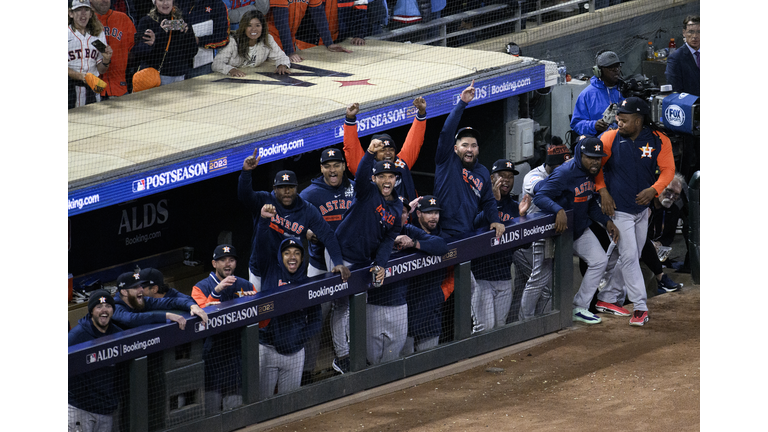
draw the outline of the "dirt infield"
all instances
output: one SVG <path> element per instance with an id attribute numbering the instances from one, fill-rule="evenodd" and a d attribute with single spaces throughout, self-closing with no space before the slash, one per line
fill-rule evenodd
<path id="1" fill-rule="evenodd" d="M 609 427 L 613 430 L 684 431 L 700 429 L 700 288 L 693 284 L 690 275 L 675 274 L 673 279 L 686 284 L 682 291 L 649 298 L 650 321 L 642 328 L 628 326 L 628 318 L 603 315 L 603 323 L 592 326 L 578 324 L 564 331 L 519 346 L 518 352 L 510 353 L 514 347 L 484 356 L 484 364 L 441 378 L 406 387 L 400 382 L 400 389 L 391 393 L 356 402 L 353 394 L 345 407 L 342 400 L 294 414 L 296 421 L 284 423 L 287 419 L 262 425 L 258 430 L 284 431 L 402 431 L 559 430 Z"/>

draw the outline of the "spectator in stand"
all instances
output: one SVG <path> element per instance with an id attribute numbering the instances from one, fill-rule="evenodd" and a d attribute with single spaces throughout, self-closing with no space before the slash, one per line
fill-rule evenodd
<path id="1" fill-rule="evenodd" d="M 650 127 L 650 108 L 644 100 L 636 97 L 629 97 L 620 105 L 617 116 L 619 128 L 602 135 L 601 140 L 604 145 L 603 170 L 596 176 L 595 184 L 600 195 L 602 211 L 613 219 L 621 236 L 621 242 L 617 243 L 619 257 L 610 282 L 598 295 L 597 310 L 623 316 L 630 316 L 628 311 L 616 303 L 625 289 L 628 298 L 635 306 L 629 325 L 642 326 L 648 321 L 647 295 L 639 261 L 648 233 L 649 206 L 656 195 L 662 193 L 674 177 L 675 169 L 670 140 L 664 134 Z M 660 174 L 656 180 L 657 166 Z"/>
<path id="2" fill-rule="evenodd" d="M 532 247 L 532 253 L 531 274 L 522 294 L 519 320 L 523 321 L 551 311 L 553 258 L 552 253 L 553 249 L 552 238 L 534 241 Z M 570 151 L 559 138 L 553 136 L 552 143 L 548 149 L 545 163 L 538 167 L 531 170 L 525 175 L 523 185 L 523 193 L 528 197 L 533 197 L 535 184 L 549 177 L 556 168 L 572 158 Z M 531 203 L 525 215 L 533 215 L 541 210 Z"/>
<path id="3" fill-rule="evenodd" d="M 296 51 L 296 33 L 303 17 L 308 10 L 323 43 L 329 51 L 350 53 L 352 52 L 333 42 L 327 18 L 322 0 L 295 1 L 281 0 L 270 0 L 270 12 L 267 16 L 270 33 L 283 51 L 288 55 L 292 63 L 297 63 L 303 60 Z"/>
<path id="4" fill-rule="evenodd" d="M 472 261 L 472 271 L 476 280 L 471 299 L 472 312 L 475 331 L 488 330 L 505 325 L 506 321 L 511 310 L 516 321 L 520 297 L 530 273 L 530 266 L 525 256 L 526 248 L 517 248 L 491 254 Z M 511 197 L 515 174 L 519 174 L 511 160 L 501 159 L 494 162 L 491 171 L 492 190 L 496 204 L 496 211 L 501 222 L 505 223 L 525 212 L 530 202 L 530 197 L 524 203 L 519 203 Z M 475 218 L 475 227 L 480 228 L 490 225 L 489 219 L 483 210 Z M 515 284 L 512 280 L 512 264 L 515 269 Z"/>
<path id="5" fill-rule="evenodd" d="M 149 267 L 141 270 L 140 273 L 140 278 L 145 281 L 144 288 L 144 297 L 157 298 L 155 299 L 166 298 L 191 298 L 191 297 L 178 291 L 164 283 L 164 278 L 162 273 L 157 269 Z"/>
<path id="6" fill-rule="evenodd" d="M 613 221 L 601 212 L 600 206 L 595 199 L 594 179 L 601 171 L 601 157 L 605 156 L 602 150 L 604 144 L 595 137 L 582 136 L 575 145 L 574 158 L 564 163 L 545 179 L 538 182 L 534 188 L 533 204 L 545 212 L 556 215 L 555 228 L 557 233 L 561 233 L 567 229 L 566 210 L 573 209 L 573 243 L 574 253 L 586 261 L 588 266 L 578 291 L 573 300 L 573 320 L 589 324 L 598 324 L 602 319 L 591 313 L 588 309 L 608 262 L 605 251 L 595 235 L 589 228 L 592 220 L 597 221 L 605 227 L 615 242 L 619 243 L 619 232 Z"/>
<path id="7" fill-rule="evenodd" d="M 110 0 L 92 0 L 91 4 L 97 17 L 104 27 L 104 31 L 108 45 L 112 48 L 113 52 L 107 71 L 101 77 L 107 86 L 101 94 L 102 99 L 121 96 L 128 92 L 126 70 L 128 63 L 128 56 L 133 46 L 136 31 L 133 22 L 126 14 L 110 8 Z"/>
<path id="8" fill-rule="evenodd" d="M 331 147 L 323 150 L 320 159 L 321 175 L 313 179 L 310 185 L 299 194 L 301 198 L 316 207 L 334 232 L 343 219 L 347 209 L 351 206 L 354 195 L 354 181 L 346 177 L 346 161 L 342 150 Z M 342 297 L 322 305 L 323 321 L 329 312 L 331 313 L 331 332 L 336 359 L 348 360 L 349 350 L 349 297 Z M 308 276 L 313 277 L 331 271 L 332 263 L 330 256 L 322 243 L 310 228 L 307 232 L 309 248 Z M 305 366 L 302 382 L 309 382 L 315 365 L 320 342 L 318 338 L 312 338 L 305 348 Z M 345 372 L 338 363 L 332 363 L 333 369 L 340 373 Z"/>
<path id="9" fill-rule="evenodd" d="M 322 325 L 320 304 L 288 313 L 260 322 L 259 341 L 259 391 L 261 400 L 275 394 L 275 385 L 279 395 L 300 388 L 305 353 L 304 346 L 309 339 L 317 335 Z M 285 290 L 307 281 L 305 252 L 300 239 L 288 236 L 281 243 L 275 254 L 259 254 L 259 267 L 263 272 L 263 293 L 268 294 Z M 265 204 L 262 209 L 257 228 L 260 239 L 267 236 L 271 230 L 272 220 L 279 216 L 276 207 L 271 204 Z"/>
<path id="10" fill-rule="evenodd" d="M 203 349 L 203 358 L 205 362 L 205 398 L 206 414 L 211 415 L 223 410 L 229 410 L 242 404 L 241 379 L 240 331 L 232 330 L 205 338 Z M 234 247 L 229 244 L 221 244 L 216 247 L 213 253 L 212 265 L 214 269 L 206 278 L 196 283 L 192 290 L 192 296 L 199 307 L 203 307 L 232 300 L 244 295 L 255 295 L 256 291 L 250 282 L 234 275 L 237 263 L 237 255 Z"/>
<path id="11" fill-rule="evenodd" d="M 165 298 L 161 299 L 149 298 L 144 298 L 143 291 L 143 285 L 145 281 L 141 279 L 140 272 L 127 272 L 120 275 L 117 280 L 118 292 L 114 295 L 115 309 L 113 321 L 125 330 L 147 324 L 165 324 L 168 320 L 178 323 L 180 329 L 185 329 L 186 319 L 180 315 L 166 311 L 175 310 L 189 310 L 191 315 L 197 315 L 207 324 L 207 315 L 191 298 Z"/>
<path id="12" fill-rule="evenodd" d="M 394 246 L 395 239 L 402 229 L 401 215 L 403 205 L 395 191 L 395 184 L 397 172 L 394 163 L 388 160 L 376 161 L 374 154 L 383 150 L 384 144 L 380 139 L 372 139 L 356 171 L 361 173 L 372 173 L 371 181 L 361 174 L 356 181 L 353 201 L 343 220 L 336 229 L 336 236 L 340 239 L 340 243 L 345 265 L 358 265 L 370 266 L 370 270 L 376 283 L 384 283 L 385 270 Z M 389 309 L 384 306 L 368 303 L 366 310 L 368 337 L 368 360 L 372 365 L 397 358 L 400 354 L 405 340 L 392 340 L 387 328 L 372 324 L 383 323 Z M 348 370 L 350 362 L 347 358 L 342 368 Z M 398 312 L 403 311 L 408 312 L 404 307 L 399 307 Z"/>
<path id="13" fill-rule="evenodd" d="M 326 247 L 334 265 L 330 271 L 340 273 L 342 280 L 346 281 L 350 274 L 349 270 L 343 263 L 342 252 L 334 232 L 323 218 L 318 209 L 303 200 L 297 193 L 298 182 L 294 171 L 284 170 L 277 173 L 274 180 L 272 193 L 253 190 L 251 171 L 255 169 L 261 159 L 256 148 L 252 156 L 245 158 L 238 185 L 238 198 L 252 213 L 254 225 L 251 257 L 249 263 L 250 279 L 257 291 L 261 291 L 261 285 L 258 255 L 263 254 L 270 256 L 276 252 L 282 240 L 288 236 L 300 238 L 306 235 L 305 229 L 311 230 Z M 278 216 L 270 226 L 269 235 L 265 238 L 257 238 L 257 229 L 263 204 L 273 204 L 277 210 Z"/>
<path id="14" fill-rule="evenodd" d="M 580 93 L 576 100 L 570 124 L 571 129 L 579 135 L 599 136 L 613 124 L 612 119 L 615 115 L 615 108 L 619 106 L 624 99 L 618 88 L 618 81 L 621 76 L 621 62 L 615 52 L 609 51 L 600 51 L 597 55 L 593 69 L 594 75 L 590 80 L 590 84 Z"/>
<path id="15" fill-rule="evenodd" d="M 446 273 L 446 269 L 441 269 L 411 278 L 408 282 L 408 290 L 406 296 L 408 307 L 408 335 L 403 351 L 405 355 L 426 350 L 437 346 L 441 335 L 442 319 L 442 310 L 445 299 L 441 285 Z M 403 232 L 414 231 L 421 235 L 420 231 L 427 235 L 429 239 L 440 238 L 444 243 L 446 236 L 442 232 L 439 223 L 442 209 L 436 197 L 431 194 L 417 198 L 412 202 L 416 208 L 416 223 L 404 225 Z M 432 255 L 444 255 L 447 251 L 447 244 L 444 253 L 442 248 Z M 396 245 L 402 236 L 396 237 Z M 412 240 L 411 234 L 406 237 Z"/>
<path id="16" fill-rule="evenodd" d="M 108 46 L 104 28 L 100 21 L 96 18 L 88 0 L 73 0 L 68 12 L 68 105 L 69 109 L 100 101 L 101 99 L 100 93 L 106 88 L 106 83 L 98 78 L 108 71 L 113 53 L 112 48 Z M 100 43 L 104 46 L 104 52 L 100 52 L 96 46 Z"/>
<path id="17" fill-rule="evenodd" d="M 350 38 L 350 44 L 358 46 L 365 45 L 365 37 L 370 35 L 368 22 L 370 13 L 369 9 L 373 8 L 374 4 L 386 3 L 386 0 L 374 0 L 365 4 L 361 2 L 347 1 L 337 2 L 337 19 L 338 35 L 337 40 L 340 41 Z"/>
<path id="18" fill-rule="evenodd" d="M 112 431 L 113 414 L 118 407 L 118 397 L 116 377 L 116 369 L 121 366 L 113 365 L 100 368 L 93 371 L 69 377 L 68 384 L 68 430 L 76 430 L 78 422 L 82 431 Z M 88 312 L 68 334 L 68 347 L 97 339 L 101 337 L 115 334 L 123 330 L 112 321 L 115 303 L 108 291 L 101 289 L 91 292 L 88 302 Z"/>
<path id="19" fill-rule="evenodd" d="M 408 203 L 417 197 L 415 186 L 410 170 L 416 162 L 423 144 L 426 127 L 426 102 L 424 98 L 418 96 L 412 103 L 418 110 L 401 150 L 396 154 L 396 144 L 389 134 L 384 133 L 372 135 L 372 139 L 379 139 L 383 144 L 381 149 L 374 157 L 376 161 L 389 161 L 393 163 L 397 174 L 395 190 L 397 196 L 404 198 L 404 202 Z M 344 152 L 349 163 L 349 168 L 353 175 L 358 176 L 357 167 L 363 156 L 364 152 L 358 137 L 358 129 L 356 116 L 359 112 L 359 103 L 354 103 L 347 108 L 344 126 Z M 367 176 L 367 172 L 360 174 Z"/>
<path id="20" fill-rule="evenodd" d="M 184 22 L 185 18 L 180 9 L 175 6 L 173 0 L 154 0 L 155 5 L 146 16 L 142 17 L 137 25 L 134 45 L 132 53 L 140 63 L 140 69 L 151 67 L 159 71 L 162 85 L 184 80 L 187 73 L 192 67 L 194 58 L 197 53 L 197 45 L 194 31 L 188 23 Z M 180 20 L 181 30 L 175 30 L 171 27 Z"/>
<path id="21" fill-rule="evenodd" d="M 397 0 L 393 9 L 392 21 L 400 26 L 418 23 L 427 23 L 433 20 L 441 17 L 441 12 L 446 6 L 446 0 Z"/>
<path id="22" fill-rule="evenodd" d="M 187 72 L 186 79 L 211 73 L 214 57 L 220 49 L 227 45 L 229 41 L 229 20 L 228 11 L 222 0 L 178 0 L 178 6 L 186 20 L 187 24 L 192 27 L 198 49 L 193 61 L 192 69 Z"/>
<path id="23" fill-rule="evenodd" d="M 257 67 L 268 59 L 273 60 L 276 65 L 276 74 L 290 74 L 290 61 L 287 55 L 281 50 L 267 30 L 267 24 L 264 16 L 259 10 L 252 10 L 243 14 L 241 20 L 239 28 L 231 38 L 226 47 L 220 50 L 213 60 L 212 67 L 214 71 L 236 77 L 245 77 L 245 72 L 237 68 L 252 67 Z"/>

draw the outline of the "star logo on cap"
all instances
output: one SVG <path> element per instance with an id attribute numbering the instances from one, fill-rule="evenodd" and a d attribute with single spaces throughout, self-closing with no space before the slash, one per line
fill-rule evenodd
<path id="1" fill-rule="evenodd" d="M 649 146 L 649 144 L 647 144 L 643 147 L 638 148 L 643 152 L 641 156 L 641 158 L 648 157 L 652 157 L 652 153 L 655 149 L 654 148 Z"/>
<path id="2" fill-rule="evenodd" d="M 335 154 L 336 153 L 332 150 L 329 150 L 327 153 L 328 156 L 334 156 Z"/>
<path id="3" fill-rule="evenodd" d="M 510 168 L 512 167 L 512 163 L 510 162 L 506 162 L 506 167 Z"/>
<path id="4" fill-rule="evenodd" d="M 625 106 L 627 102 L 626 98 L 623 102 L 622 100 L 622 106 Z"/>
<path id="5" fill-rule="evenodd" d="M 581 140 L 587 137 L 585 135 L 581 135 L 579 138 L 579 140 Z"/>
<path id="6" fill-rule="evenodd" d="M 106 298 L 103 296 L 99 298 L 99 302 L 102 304 L 105 304 L 106 302 Z"/>
<path id="7" fill-rule="evenodd" d="M 296 243 L 292 240 L 289 240 L 289 244 L 293 245 L 294 244 Z"/>
<path id="8" fill-rule="evenodd" d="M 140 278 L 140 274 L 138 273 L 134 273 L 133 275 L 134 279 L 139 280 Z"/>
<path id="9" fill-rule="evenodd" d="M 595 147 L 595 151 L 601 151 L 601 146 L 600 144 L 596 144 Z"/>
<path id="10" fill-rule="evenodd" d="M 383 143 L 385 146 L 389 146 L 390 145 L 390 141 L 388 140 L 384 140 Z"/>
<path id="11" fill-rule="evenodd" d="M 230 250 L 231 248 L 227 246 L 226 246 L 222 248 L 223 252 L 226 253 L 230 253 Z"/>
<path id="12" fill-rule="evenodd" d="M 436 199 L 433 198 L 429 200 L 430 204 L 432 205 L 436 205 Z"/>
<path id="13" fill-rule="evenodd" d="M 385 169 L 390 169 L 391 165 L 390 163 L 385 163 L 384 166 Z"/>
<path id="14" fill-rule="evenodd" d="M 291 177 L 287 174 L 284 174 L 282 177 L 283 181 L 288 181 L 290 178 Z"/>

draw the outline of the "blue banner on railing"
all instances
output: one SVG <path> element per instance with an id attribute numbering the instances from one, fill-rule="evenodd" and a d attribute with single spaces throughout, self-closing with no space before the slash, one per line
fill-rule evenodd
<path id="1" fill-rule="evenodd" d="M 308 283 L 278 292 L 245 297 L 205 308 L 209 321 L 205 326 L 199 317 L 190 317 L 184 330 L 180 330 L 176 323 L 145 326 L 69 347 L 69 375 L 79 374 L 101 367 L 140 357 L 222 332 L 244 326 L 310 306 L 366 291 L 371 288 L 371 277 L 367 267 L 352 268 L 352 276 L 344 283 L 338 275 L 313 277 Z M 435 270 L 455 265 L 496 252 L 526 245 L 536 240 L 556 235 L 554 228 L 555 216 L 537 213 L 531 216 L 516 218 L 507 223 L 505 234 L 497 240 L 492 231 L 480 231 L 449 240 L 449 253 L 441 257 L 427 255 L 422 252 L 393 255 L 388 264 L 385 285 Z M 568 211 L 568 227 L 572 226 L 572 212 Z"/>
<path id="2" fill-rule="evenodd" d="M 265 140 L 251 142 L 212 154 L 191 159 L 93 186 L 71 191 L 68 195 L 68 215 L 72 216 L 89 211 L 128 201 L 214 177 L 238 171 L 242 168 L 242 161 L 253 153 L 256 147 L 262 158 L 261 163 L 271 162 L 341 143 L 343 139 L 343 113 L 339 113 L 339 119 L 287 133 Z M 538 65 L 527 69 L 475 82 L 476 94 L 471 106 L 483 104 L 545 87 L 545 65 Z M 364 112 L 358 116 L 359 135 L 365 136 L 411 123 L 416 112 L 410 101 L 400 103 Z M 469 81 L 460 86 L 424 96 L 428 103 L 428 118 L 448 114 L 459 99 L 461 91 L 469 85 Z"/>

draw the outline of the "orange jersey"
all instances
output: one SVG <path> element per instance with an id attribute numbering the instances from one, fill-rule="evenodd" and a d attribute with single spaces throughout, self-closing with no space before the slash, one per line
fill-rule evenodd
<path id="1" fill-rule="evenodd" d="M 134 44 L 135 26 L 129 17 L 125 14 L 121 12 L 111 10 L 103 15 L 95 14 L 104 27 L 107 44 L 113 49 L 113 54 L 108 69 L 100 78 L 106 82 L 107 86 L 101 94 L 103 96 L 121 96 L 127 93 L 126 71 L 128 55 Z"/>
<path id="2" fill-rule="evenodd" d="M 291 31 L 291 38 L 296 45 L 295 36 L 308 7 L 317 7 L 322 5 L 322 0 L 270 0 L 270 9 L 278 7 L 289 9 L 289 24 Z M 273 13 L 271 10 L 267 15 L 267 20 L 270 33 L 283 51 L 287 51 L 282 45 L 279 33 L 274 23 Z"/>
<path id="3" fill-rule="evenodd" d="M 329 27 L 329 29 L 334 41 L 338 39 L 339 35 L 338 24 L 338 10 L 337 12 L 338 5 L 337 0 L 325 0 L 325 12 Z M 301 50 L 316 46 L 316 45 L 299 40 L 295 40 L 296 47 Z M 320 44 L 323 44 L 322 38 L 320 38 Z"/>

